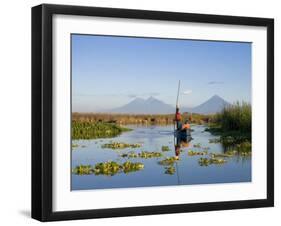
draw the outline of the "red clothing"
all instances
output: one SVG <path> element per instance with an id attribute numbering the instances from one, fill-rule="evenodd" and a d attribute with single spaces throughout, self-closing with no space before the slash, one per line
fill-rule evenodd
<path id="1" fill-rule="evenodd" d="M 180 112 L 177 112 L 175 115 L 175 121 L 181 121 L 181 116 Z"/>

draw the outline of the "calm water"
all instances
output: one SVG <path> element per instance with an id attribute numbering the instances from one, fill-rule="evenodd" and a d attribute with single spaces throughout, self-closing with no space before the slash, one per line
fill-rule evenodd
<path id="1" fill-rule="evenodd" d="M 111 160 L 123 163 L 128 159 L 120 157 L 120 154 L 132 151 L 137 153 L 143 151 L 155 151 L 162 152 L 164 156 L 160 158 L 143 159 L 141 158 L 130 158 L 129 160 L 133 162 L 141 162 L 145 165 L 143 170 L 126 174 L 120 173 L 113 176 L 97 175 L 78 175 L 72 174 L 72 190 L 111 188 L 138 187 L 148 186 L 183 185 L 217 183 L 246 182 L 251 182 L 251 157 L 247 157 L 235 156 L 227 159 L 227 163 L 220 165 L 199 166 L 198 161 L 199 157 L 209 157 L 207 156 L 188 156 L 187 152 L 190 149 L 196 151 L 202 151 L 202 149 L 193 147 L 194 144 L 200 143 L 202 147 L 209 147 L 208 153 L 224 153 L 224 147 L 219 143 L 209 143 L 209 139 L 219 138 L 204 131 L 205 127 L 197 125 L 191 127 L 194 131 L 192 133 L 193 140 L 181 147 L 182 151 L 179 156 L 179 160 L 175 165 L 176 172 L 173 175 L 165 174 L 165 167 L 157 163 L 167 156 L 175 156 L 174 144 L 173 125 L 167 126 L 130 126 L 134 131 L 124 133 L 117 137 L 112 138 L 89 140 L 75 140 L 73 143 L 80 145 L 72 151 L 72 167 L 82 164 L 88 164 L 93 165 L 99 162 L 103 162 Z M 134 149 L 129 148 L 120 150 L 104 149 L 100 148 L 102 144 L 112 142 L 141 143 L 142 147 Z M 163 145 L 169 146 L 172 151 L 164 152 L 160 151 Z"/>

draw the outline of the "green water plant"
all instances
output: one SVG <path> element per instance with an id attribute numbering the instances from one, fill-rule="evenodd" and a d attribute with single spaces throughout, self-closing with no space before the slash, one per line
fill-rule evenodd
<path id="1" fill-rule="evenodd" d="M 110 143 L 102 144 L 101 146 L 102 148 L 117 149 L 133 148 L 137 148 L 141 147 L 141 144 L 135 143 L 137 144 L 130 144 L 122 142 L 112 142 Z"/>
<path id="2" fill-rule="evenodd" d="M 225 159 L 221 158 L 200 158 L 198 161 L 199 165 L 202 166 L 208 166 L 213 164 L 218 165 L 219 165 L 223 164 L 227 162 Z"/>
<path id="3" fill-rule="evenodd" d="M 134 152 L 130 152 L 126 153 L 122 153 L 120 156 L 124 158 L 137 158 L 138 156 L 138 154 Z"/>
<path id="4" fill-rule="evenodd" d="M 144 168 L 144 164 L 139 162 L 135 162 L 135 163 L 128 161 L 127 160 L 124 164 L 123 162 L 122 169 L 124 173 L 128 173 L 138 171 Z"/>
<path id="5" fill-rule="evenodd" d="M 139 162 L 133 162 L 127 161 L 122 164 L 118 163 L 114 161 L 109 161 L 105 162 L 100 162 L 93 166 L 89 165 L 79 165 L 75 167 L 72 171 L 72 173 L 79 175 L 87 175 L 91 174 L 100 175 L 105 175 L 112 176 L 118 173 L 128 173 L 138 171 L 143 169 L 144 168 L 144 164 Z"/>
<path id="6" fill-rule="evenodd" d="M 146 159 L 151 158 L 155 158 L 162 157 L 162 153 L 160 152 L 155 152 L 141 151 L 140 153 L 130 152 L 121 154 L 120 156 L 122 157 L 133 158 L 142 158 Z"/>
<path id="7" fill-rule="evenodd" d="M 153 152 L 143 151 L 139 153 L 138 156 L 138 157 L 147 159 L 148 158 L 155 158 L 155 157 L 157 158 L 162 156 L 162 153 L 158 152 Z"/>
<path id="8" fill-rule="evenodd" d="M 236 145 L 237 150 L 241 152 L 251 152 L 252 145 L 251 144 L 249 141 L 244 141 L 246 142 L 243 142 L 239 144 Z"/>
<path id="9" fill-rule="evenodd" d="M 233 157 L 233 154 L 223 153 L 210 153 L 211 158 L 226 158 Z"/>
<path id="10" fill-rule="evenodd" d="M 167 157 L 164 159 L 158 162 L 158 164 L 163 165 L 167 165 L 165 166 L 173 165 L 176 161 L 180 160 L 176 157 L 174 156 L 170 157 Z"/>
<path id="11" fill-rule="evenodd" d="M 203 155 L 207 155 L 208 153 L 208 151 L 198 151 L 188 150 L 188 155 L 190 156 Z"/>
<path id="12" fill-rule="evenodd" d="M 83 121 L 74 121 L 76 120 L 72 121 L 72 139 L 88 139 L 105 138 L 114 137 L 121 134 L 122 132 L 131 131 L 131 129 L 123 127 L 120 126 L 114 123 L 99 122 Z"/>
<path id="13" fill-rule="evenodd" d="M 220 143 L 221 142 L 220 138 L 212 138 L 214 139 L 209 139 L 209 143 Z"/>
<path id="14" fill-rule="evenodd" d="M 252 153 L 250 152 L 246 152 L 242 151 L 241 153 L 240 151 L 240 155 L 245 157 L 250 156 L 251 156 Z"/>
<path id="15" fill-rule="evenodd" d="M 162 146 L 161 150 L 164 152 L 169 151 L 170 151 L 170 148 L 167 146 Z"/>
<path id="16" fill-rule="evenodd" d="M 77 166 L 71 171 L 75 174 L 81 175 L 85 175 L 92 174 L 94 171 L 91 165 L 84 165 L 82 164 Z"/>
<path id="17" fill-rule="evenodd" d="M 167 166 L 169 167 L 165 167 L 165 174 L 174 175 L 174 174 L 176 170 L 174 166 Z"/>
<path id="18" fill-rule="evenodd" d="M 79 147 L 79 145 L 75 143 L 72 143 L 72 149 Z"/>
<path id="19" fill-rule="evenodd" d="M 114 161 L 109 161 L 107 162 L 102 163 L 98 163 L 95 165 L 93 170 L 96 175 L 110 175 L 112 176 L 116 174 L 122 170 L 122 166 L 116 162 Z"/>
<path id="20" fill-rule="evenodd" d="M 239 151 L 235 150 L 231 149 L 233 150 L 227 150 L 225 153 L 225 154 L 234 156 L 234 155 L 238 153 L 238 152 Z"/>

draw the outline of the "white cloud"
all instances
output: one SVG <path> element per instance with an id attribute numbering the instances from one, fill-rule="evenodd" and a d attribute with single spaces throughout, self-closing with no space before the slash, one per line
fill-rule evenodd
<path id="1" fill-rule="evenodd" d="M 192 93 L 192 90 L 186 90 L 182 93 L 185 95 L 189 95 L 188 94 Z"/>

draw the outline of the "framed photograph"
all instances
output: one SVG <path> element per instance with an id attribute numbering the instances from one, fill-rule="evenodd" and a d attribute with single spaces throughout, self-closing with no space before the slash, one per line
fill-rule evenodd
<path id="1" fill-rule="evenodd" d="M 168 12 L 42 4 L 32 8 L 32 217 L 41 221 L 112 217 L 246 208 L 269 207 L 274 204 L 274 19 Z"/>

